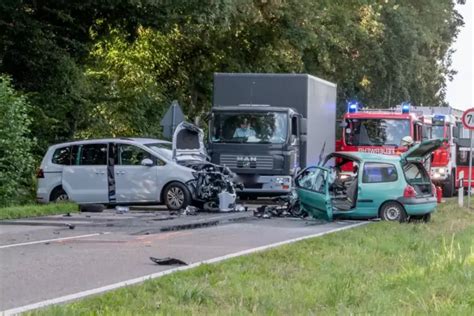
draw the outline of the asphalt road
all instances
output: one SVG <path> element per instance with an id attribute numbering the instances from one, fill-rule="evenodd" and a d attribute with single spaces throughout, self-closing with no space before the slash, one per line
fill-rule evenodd
<path id="1" fill-rule="evenodd" d="M 178 258 L 190 264 L 262 246 L 359 224 L 355 221 L 339 221 L 331 223 L 289 218 L 256 219 L 250 212 L 219 214 L 204 214 L 196 216 L 172 216 L 168 211 L 132 211 L 122 215 L 112 210 L 101 213 L 90 213 L 74 214 L 70 217 L 58 216 L 44 217 L 31 220 L 0 222 L 0 310 L 6 310 L 108 285 L 174 268 L 174 266 L 159 266 L 150 261 L 148 257 L 173 257 Z M 74 229 L 69 229 L 67 225 L 74 225 Z"/>

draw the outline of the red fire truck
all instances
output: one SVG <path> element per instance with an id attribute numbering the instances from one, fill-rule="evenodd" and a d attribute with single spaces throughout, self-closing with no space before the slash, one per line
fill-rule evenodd
<path id="1" fill-rule="evenodd" d="M 465 177 L 467 179 L 468 174 L 467 167 L 462 166 L 464 159 L 468 162 L 467 157 L 461 158 L 460 154 L 461 146 L 459 146 L 459 135 L 461 126 L 460 119 L 462 115 L 462 111 L 449 107 L 414 107 L 413 111 L 419 115 L 423 115 L 431 119 L 432 123 L 431 134 L 431 138 L 442 138 L 446 139 L 442 147 L 433 152 L 431 163 L 431 177 L 433 182 L 443 188 L 443 196 L 450 197 L 454 195 L 457 187 L 459 186 L 459 172 L 466 168 Z"/>
<path id="2" fill-rule="evenodd" d="M 359 110 L 358 103 L 350 103 L 348 106 L 348 112 L 344 114 L 341 126 L 343 127 L 342 138 L 336 144 L 336 151 L 355 151 L 394 155 L 399 154 L 407 150 L 407 148 L 401 145 L 402 138 L 406 136 L 411 136 L 414 142 L 419 142 L 423 140 L 423 136 L 428 134 L 423 118 L 410 111 L 410 106 L 407 104 L 402 105 L 399 109 L 375 109 Z"/>
<path id="3" fill-rule="evenodd" d="M 467 189 L 469 184 L 468 182 L 469 178 L 469 171 L 473 180 L 474 180 L 474 167 L 469 170 L 469 160 L 472 159 L 472 166 L 474 166 L 474 152 L 470 152 L 470 141 L 467 130 L 464 130 L 464 134 L 462 128 L 460 128 L 460 137 L 457 141 L 457 152 L 456 161 L 457 165 L 456 172 L 456 187 L 459 187 L 460 183 L 460 179 L 463 179 L 462 183 L 463 187 Z M 471 188 L 474 188 L 474 181 L 471 184 Z"/>

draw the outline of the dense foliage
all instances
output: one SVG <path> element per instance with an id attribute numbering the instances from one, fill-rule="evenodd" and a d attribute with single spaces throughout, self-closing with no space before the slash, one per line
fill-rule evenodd
<path id="1" fill-rule="evenodd" d="M 368 106 L 389 107 L 408 100 L 417 105 L 445 105 L 446 82 L 454 73 L 450 66 L 451 46 L 462 23 L 462 17 L 455 11 L 453 0 L 187 0 L 162 1 L 148 0 L 2 0 L 0 4 L 0 72 L 11 76 L 14 88 L 27 94 L 32 106 L 31 134 L 37 138 L 36 155 L 41 156 L 49 144 L 74 138 L 113 135 L 139 135 L 160 136 L 159 120 L 172 100 L 177 99 L 190 119 L 202 114 L 210 108 L 212 91 L 212 73 L 217 72 L 294 72 L 309 73 L 338 84 L 338 100 L 341 110 L 348 99 L 357 99 Z"/>
<path id="2" fill-rule="evenodd" d="M 0 164 L 0 207 L 9 205 L 13 203 L 27 201 L 30 197 L 32 182 L 32 169 L 34 165 L 34 161 L 31 151 L 33 142 L 29 137 L 30 132 L 29 127 L 31 120 L 28 115 L 30 107 L 24 96 L 20 95 L 13 90 L 9 79 L 4 76 L 0 76 Z"/>

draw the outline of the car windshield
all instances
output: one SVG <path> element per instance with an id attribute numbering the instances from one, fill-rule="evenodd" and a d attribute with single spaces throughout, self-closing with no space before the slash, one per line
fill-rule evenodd
<path id="1" fill-rule="evenodd" d="M 162 156 L 163 156 L 163 158 L 170 160 L 172 159 L 172 145 L 167 143 L 154 143 L 150 144 L 146 144 L 146 146 Z"/>
<path id="2" fill-rule="evenodd" d="M 232 113 L 215 113 L 211 130 L 211 138 L 212 142 L 225 143 L 264 143 L 281 144 L 286 141 L 288 132 L 288 117 L 287 113 L 275 112 L 251 113 Z"/>
<path id="3" fill-rule="evenodd" d="M 444 138 L 444 126 L 440 125 L 442 126 L 432 126 L 432 137 L 433 139 Z"/>
<path id="4" fill-rule="evenodd" d="M 368 146 L 381 146 L 385 145 L 390 146 L 400 146 L 401 139 L 406 136 L 410 136 L 410 121 L 407 119 L 349 119 L 347 122 L 347 126 L 345 130 L 345 136 L 346 144 L 357 146 L 363 145 Z"/>

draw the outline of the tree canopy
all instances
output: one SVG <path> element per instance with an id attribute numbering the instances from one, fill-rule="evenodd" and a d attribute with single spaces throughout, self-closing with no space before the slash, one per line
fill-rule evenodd
<path id="1" fill-rule="evenodd" d="M 40 154 L 52 143 L 79 137 L 142 135 L 160 136 L 160 118 L 172 100 L 178 99 L 190 119 L 210 109 L 212 90 L 212 73 L 217 72 L 288 72 L 309 73 L 338 84 L 338 104 L 342 109 L 348 99 L 356 99 L 369 106 L 390 107 L 407 100 L 417 105 L 445 106 L 446 81 L 455 73 L 450 66 L 451 46 L 463 21 L 456 11 L 452 0 L 211 0 L 177 0 L 173 1 L 129 0 L 94 1 L 90 0 L 5 0 L 0 3 L 0 72 L 9 75 L 15 88 L 28 96 L 31 106 L 31 135 L 37 138 L 36 154 Z"/>

